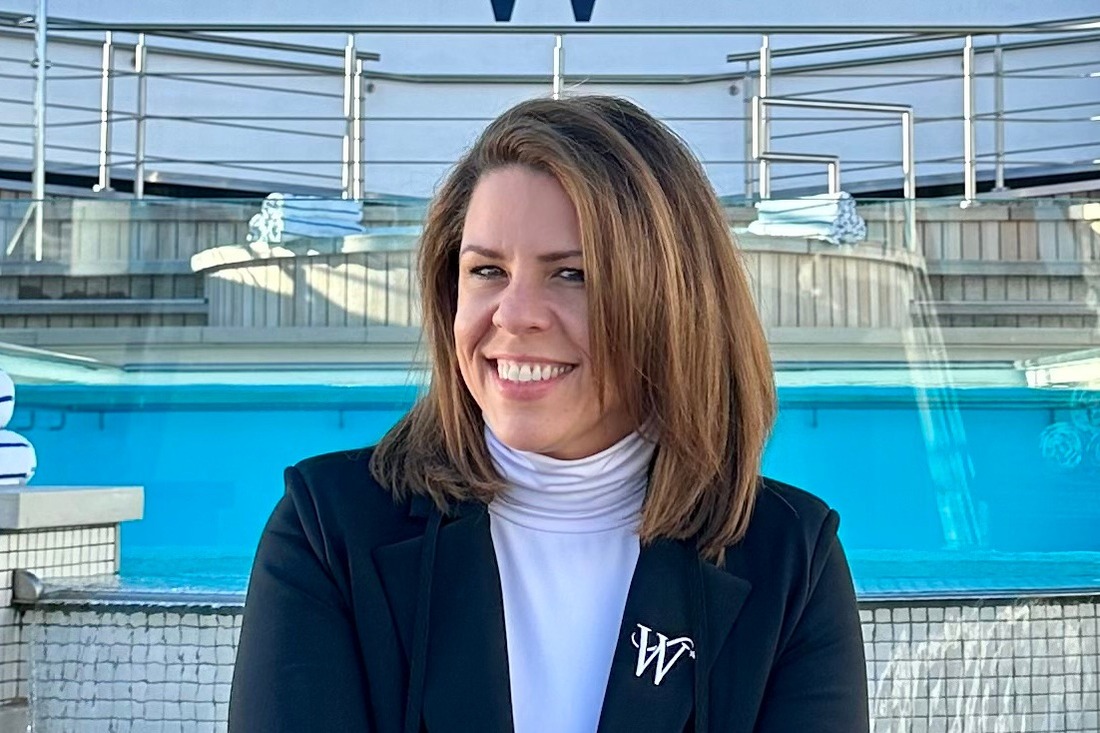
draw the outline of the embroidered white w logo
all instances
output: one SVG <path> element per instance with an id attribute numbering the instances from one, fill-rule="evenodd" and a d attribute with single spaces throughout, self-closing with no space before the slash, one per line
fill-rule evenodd
<path id="1" fill-rule="evenodd" d="M 693 640 L 686 636 L 670 639 L 660 632 L 656 632 L 639 622 L 638 627 L 639 631 L 632 634 L 631 641 L 638 650 L 638 656 L 636 668 L 636 677 L 641 677 L 652 663 L 656 662 L 654 677 L 654 684 L 658 685 L 686 651 L 691 659 L 695 658 L 694 644 Z M 657 640 L 651 647 L 650 642 L 650 633 L 656 634 Z M 670 648 L 675 650 L 669 657 Z"/>

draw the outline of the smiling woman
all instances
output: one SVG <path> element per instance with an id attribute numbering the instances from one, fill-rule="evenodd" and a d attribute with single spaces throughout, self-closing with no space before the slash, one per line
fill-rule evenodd
<path id="1" fill-rule="evenodd" d="M 868 729 L 863 643 L 849 567 L 837 537 L 838 515 L 816 496 L 759 476 L 761 456 L 776 413 L 769 351 L 723 211 L 699 166 L 680 139 L 644 111 L 621 98 L 586 96 L 523 102 L 494 121 L 448 176 L 431 206 L 421 242 L 420 283 L 433 372 L 429 390 L 376 447 L 309 458 L 286 472 L 286 491 L 263 534 L 251 577 L 232 692 L 229 730 L 514 731 L 699 731 L 859 733 Z"/>
<path id="2" fill-rule="evenodd" d="M 580 233 L 576 212 L 564 189 L 552 175 L 515 165 L 484 174 L 471 196 L 464 222 L 454 331 L 455 353 L 464 382 L 497 436 L 510 447 L 563 459 L 586 457 L 605 449 L 632 431 L 637 424 L 614 387 L 603 401 L 594 378 L 589 349 L 589 328 Z"/>

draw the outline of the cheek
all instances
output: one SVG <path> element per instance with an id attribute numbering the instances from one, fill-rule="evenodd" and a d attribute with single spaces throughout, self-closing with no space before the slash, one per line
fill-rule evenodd
<path id="1" fill-rule="evenodd" d="M 460 363 L 467 363 L 476 352 L 480 343 L 484 338 L 491 320 L 491 312 L 475 298 L 465 296 L 460 292 L 458 299 L 453 327 L 453 333 L 457 355 Z"/>
<path id="2" fill-rule="evenodd" d="M 479 390 L 475 377 L 473 362 L 477 346 L 477 339 L 467 319 L 467 315 L 460 306 L 456 311 L 456 315 L 453 327 L 453 335 L 455 346 L 456 367 L 462 381 L 470 393 L 476 396 Z"/>
<path id="3" fill-rule="evenodd" d="M 580 349 L 586 358 L 590 355 L 589 342 L 589 331 L 586 300 L 582 297 L 568 299 L 559 306 L 558 315 L 566 337 L 572 342 L 574 346 Z"/>

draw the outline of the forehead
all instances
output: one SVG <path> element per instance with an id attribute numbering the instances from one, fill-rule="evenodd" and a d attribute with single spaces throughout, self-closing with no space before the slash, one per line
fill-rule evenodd
<path id="1" fill-rule="evenodd" d="M 575 208 L 560 183 L 552 175 L 524 167 L 513 166 L 487 172 L 476 184 L 468 205 L 463 228 L 463 244 L 475 244 L 508 252 L 537 251 L 569 245 L 580 248 L 579 224 Z"/>

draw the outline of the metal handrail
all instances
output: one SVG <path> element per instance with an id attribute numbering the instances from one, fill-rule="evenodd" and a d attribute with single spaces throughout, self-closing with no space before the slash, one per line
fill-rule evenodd
<path id="1" fill-rule="evenodd" d="M 764 110 L 768 106 L 849 111 L 861 111 L 899 115 L 902 127 L 901 160 L 904 182 L 903 187 L 904 197 L 908 199 L 916 198 L 916 184 L 914 158 L 914 120 L 912 107 L 907 105 L 865 103 L 836 100 L 816 100 L 779 97 L 766 97 L 758 95 L 753 98 L 754 122 L 752 126 L 753 157 L 759 160 L 760 172 L 760 198 L 770 198 L 770 161 L 766 156 L 774 152 L 769 149 L 769 137 L 766 126 L 767 119 Z"/>
<path id="2" fill-rule="evenodd" d="M 755 35 L 774 34 L 799 35 L 896 35 L 901 29 L 917 35 L 945 34 L 958 36 L 1009 33 L 1042 34 L 1097 30 L 1100 26 L 1100 17 L 1088 16 L 1079 20 L 1021 24 L 901 25 L 897 24 L 833 25 L 770 24 L 712 25 L 646 24 L 603 25 L 587 23 L 573 24 L 510 24 L 484 25 L 465 24 L 437 25 L 396 24 L 208 23 L 103 22 L 55 18 L 49 22 L 55 30 L 88 31 L 144 32 L 150 35 L 169 33 L 330 33 L 428 35 L 530 35 Z M 33 19 L 23 16 L 25 26 L 33 24 Z M 19 14 L 5 13 L 9 17 Z"/>
<path id="3" fill-rule="evenodd" d="M 168 49 L 172 55 L 181 57 L 215 61 L 226 61 L 232 63 L 255 63 L 257 58 L 238 54 L 203 51 L 180 47 L 172 47 Z M 264 65 L 275 68 L 283 68 L 316 73 L 339 73 L 339 68 L 311 62 L 264 58 Z M 299 52 L 311 55 L 343 57 L 343 51 L 318 47 L 308 46 Z M 67 35 L 63 37 L 65 44 L 99 47 L 102 40 Z M 27 29 L 0 26 L 0 36 L 24 38 L 27 34 Z M 138 43 L 116 42 L 116 47 L 121 51 L 135 51 Z M 373 52 L 359 51 L 364 61 L 378 61 L 382 57 L 378 54 Z M 58 63 L 57 68 L 89 68 L 79 65 Z M 206 41 L 207 37 L 197 33 L 195 37 L 187 40 Z M 229 39 L 212 37 L 211 42 L 228 43 Z M 163 34 L 164 37 L 175 38 L 181 34 Z M 241 46 L 252 46 L 254 43 L 245 43 Z M 278 50 L 277 46 L 271 50 Z"/>
<path id="4" fill-rule="evenodd" d="M 458 84 L 478 83 L 489 84 L 549 84 L 553 78 L 552 72 L 544 73 L 442 74 L 372 70 L 369 75 L 372 79 L 413 83 Z M 738 72 L 716 74 L 588 74 L 564 77 L 565 81 L 586 81 L 603 84 L 694 84 L 741 80 L 745 74 Z M 804 74 L 885 63 L 900 63 L 958 56 L 958 52 L 949 48 L 901 55 L 885 55 L 781 67 L 782 74 Z M 872 39 L 856 42 L 794 47 L 771 50 L 774 58 L 810 55 L 827 51 L 880 47 L 901 44 L 904 36 L 896 39 L 894 44 Z M 1002 48 L 1007 51 L 1091 43 L 1100 40 L 1100 33 L 1067 37 L 1018 41 L 1002 44 Z M 164 50 L 175 56 L 220 61 L 254 63 L 256 59 L 250 56 L 172 47 Z M 163 32 L 149 35 L 162 37 L 230 44 L 267 47 L 268 43 L 247 39 L 231 39 L 209 35 L 178 32 Z M 265 66 L 317 73 L 340 73 L 338 68 L 315 63 L 277 59 L 264 59 Z M 303 44 L 281 44 L 274 41 L 270 49 L 279 50 L 286 46 L 304 54 L 343 57 L 343 50 Z M 959 34 L 944 34 L 940 36 L 914 36 L 904 43 L 912 43 L 959 38 Z M 102 41 L 67 35 L 64 40 L 70 44 L 100 46 Z M 0 35 L 25 36 L 26 29 L 0 26 Z M 756 60 L 758 52 L 727 55 L 730 61 Z M 382 57 L 377 53 L 359 51 L 360 56 L 366 61 L 378 61 Z M 120 50 L 134 51 L 137 45 L 116 41 L 115 46 Z M 976 46 L 977 54 L 996 52 L 996 46 Z M 60 68 L 91 68 L 73 64 L 55 64 Z M 0 20 L 17 14 L 0 12 Z"/>
<path id="5" fill-rule="evenodd" d="M 862 58 L 820 62 L 782 67 L 781 72 L 785 74 L 802 74 L 817 71 L 837 70 L 880 63 L 900 63 L 958 57 L 959 52 L 952 48 L 897 55 L 885 55 Z M 1002 48 L 1007 51 L 1023 50 L 1092 43 L 1100 40 L 1100 33 L 1081 34 L 1068 37 L 1048 38 L 1012 42 L 1003 44 Z M 977 53 L 995 52 L 996 48 L 995 46 L 981 46 L 976 49 Z M 957 39 L 961 36 L 948 36 Z"/>
<path id="6" fill-rule="evenodd" d="M 875 48 L 924 42 L 932 42 L 959 38 L 961 34 L 955 33 L 928 34 L 916 32 L 883 39 L 878 38 L 791 47 L 786 49 L 773 49 L 772 54 L 773 58 Z M 1084 16 L 1079 18 L 1063 19 L 1039 25 L 1049 25 L 1052 29 L 1066 30 L 1067 26 L 1100 23 L 1100 16 Z M 758 56 L 756 51 L 737 54 L 727 54 L 727 62 L 731 63 L 757 60 Z M 1017 28 L 1016 32 L 1030 32 L 1018 30 L 1021 26 L 1008 26 L 994 32 L 998 34 L 1007 34 L 1013 32 L 1010 28 Z M 974 28 L 965 33 L 971 35 L 982 33 Z M 1044 41 L 1027 41 L 1022 43 L 1028 44 L 1037 43 L 1048 43 Z M 927 53 L 938 54 L 943 52 L 932 51 Z M 879 57 L 886 60 L 894 57 Z"/>
<path id="7" fill-rule="evenodd" d="M 975 108 L 975 81 L 980 75 L 994 78 L 994 111 L 991 116 L 994 121 L 995 148 L 994 161 L 995 176 L 994 191 L 1004 191 L 1005 171 L 1004 126 L 1009 119 L 1004 109 L 1004 78 L 1003 55 L 1006 48 L 1032 47 L 1034 42 L 1002 45 L 999 33 L 992 48 L 984 49 L 993 52 L 995 67 L 993 73 L 979 74 L 975 71 L 976 44 L 974 34 L 964 36 L 962 59 L 964 148 L 963 152 L 964 206 L 973 203 L 977 195 L 977 162 L 980 156 L 976 150 L 976 121 L 990 116 L 978 114 Z M 857 64 L 861 66 L 877 61 L 883 63 L 950 56 L 958 52 L 940 50 L 904 56 L 850 61 L 843 65 L 833 62 L 784 68 L 784 73 L 792 75 L 810 73 L 823 68 L 831 71 Z M 765 109 L 754 100 L 754 121 L 752 132 L 765 141 L 763 145 L 753 143 L 754 158 L 759 161 L 762 197 L 770 194 L 770 186 L 768 161 L 758 158 L 757 153 L 767 150 L 767 142 L 770 138 L 770 128 Z M 768 36 L 763 36 L 760 49 L 758 78 L 761 90 L 759 96 L 767 100 L 773 53 Z M 901 36 L 888 39 L 873 39 L 859 43 L 861 48 L 926 41 L 930 37 Z M 1052 41 L 1042 41 L 1042 45 L 1059 45 L 1063 43 L 1093 43 L 1100 39 L 1097 33 Z M 844 44 L 826 44 L 822 46 L 800 48 L 793 55 L 832 50 Z M 1053 22 L 1050 27 L 1064 29 L 1084 26 L 1093 27 L 1099 25 L 1090 18 L 1087 23 Z M 754 56 L 730 55 L 727 60 L 749 62 Z M 1057 68 L 1080 67 L 1082 63 L 1060 64 Z M 885 85 L 862 85 L 851 89 L 866 89 Z M 751 176 L 746 174 L 746 190 L 751 190 Z M 815 90 L 813 94 L 826 93 L 826 90 Z M 926 80 L 922 79 L 905 83 L 919 83 Z M 910 136 L 913 123 L 910 118 Z M 944 74 L 940 78 L 953 78 Z"/>
<path id="8" fill-rule="evenodd" d="M 762 152 L 757 156 L 760 161 L 771 162 L 810 163 L 826 164 L 827 168 L 827 189 L 830 194 L 840 194 L 840 156 L 832 155 L 804 154 L 769 152 Z"/>
<path id="9" fill-rule="evenodd" d="M 381 71 L 372 69 L 368 76 L 373 80 L 413 83 L 454 84 L 552 84 L 553 73 L 481 74 L 426 73 Z M 563 83 L 584 82 L 600 84 L 663 85 L 687 85 L 739 81 L 744 75 L 736 72 L 721 73 L 678 74 L 672 73 L 562 75 Z M 217 53 L 184 48 L 169 47 L 159 49 L 173 56 L 234 63 L 256 64 L 256 57 L 227 53 Z M 342 70 L 338 67 L 303 61 L 264 58 L 264 66 L 282 68 L 314 74 L 338 74 Z M 275 51 L 287 45 L 302 53 L 343 58 L 344 52 L 318 46 L 276 43 L 270 47 Z M 230 43 L 230 39 L 196 34 L 192 38 L 183 33 L 162 33 L 155 36 Z M 68 44 L 100 47 L 103 41 L 75 36 L 65 36 L 64 41 Z M 0 26 L 0 36 L 25 37 L 27 30 Z M 377 61 L 381 59 L 380 54 L 358 50 L 359 57 L 366 61 Z M 117 41 L 113 44 L 120 51 L 135 51 L 138 45 Z M 56 68 L 92 69 L 85 65 L 57 63 Z M 150 78 L 169 74 L 147 73 Z M 0 59 L 24 63 L 26 59 Z M 128 71 L 116 71 L 118 75 L 136 73 Z M 255 46 L 257 41 L 240 45 Z M 204 75 L 196 73 L 188 76 L 200 77 Z M 98 78 L 98 74 L 88 76 Z"/>

